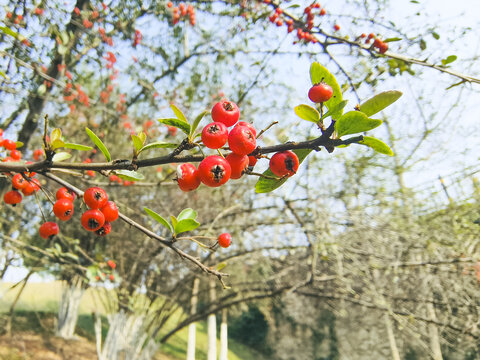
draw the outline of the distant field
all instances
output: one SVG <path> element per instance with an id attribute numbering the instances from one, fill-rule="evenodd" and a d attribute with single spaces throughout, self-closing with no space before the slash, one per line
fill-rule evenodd
<path id="1" fill-rule="evenodd" d="M 47 313 L 54 313 L 58 311 L 58 304 L 61 294 L 61 281 L 45 283 L 29 283 L 24 290 L 16 308 L 18 315 L 18 326 L 23 326 L 17 331 L 26 331 L 29 327 L 38 332 L 45 331 L 45 323 L 53 325 L 53 315 Z M 89 339 L 93 346 L 94 334 L 91 313 L 96 310 L 101 312 L 104 307 L 99 299 L 98 290 L 90 288 L 85 293 L 82 299 L 77 330 L 78 334 Z M 162 347 L 156 357 L 157 360 L 176 360 L 185 359 L 188 329 L 185 328 L 170 338 L 167 344 Z M 229 339 L 229 360 L 265 360 L 263 356 L 255 351 L 241 344 Z M 207 360 L 207 337 L 206 322 L 198 322 L 197 327 L 196 341 L 197 345 L 196 360 Z M 18 287 L 12 290 L 8 290 L 15 284 L 8 283 L 0 283 L 0 313 L 5 313 L 18 292 Z M 173 328 L 182 314 L 180 313 L 168 322 L 166 328 Z M 43 325 L 32 326 L 44 316 L 46 320 L 42 321 Z M 6 349 L 5 342 L 0 348 L 0 359 L 2 354 L 2 348 Z M 221 345 L 217 340 L 217 350 Z M 90 359 L 86 356 L 85 360 Z"/>

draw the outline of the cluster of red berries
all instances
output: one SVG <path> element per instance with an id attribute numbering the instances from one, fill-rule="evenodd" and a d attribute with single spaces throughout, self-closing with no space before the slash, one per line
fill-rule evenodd
<path id="1" fill-rule="evenodd" d="M 374 39 L 373 46 L 375 48 L 377 48 L 380 53 L 384 54 L 388 49 L 388 44 L 379 39 L 374 33 L 370 33 L 368 36 L 364 33 L 360 34 L 360 38 L 366 38 L 365 43 L 365 44 L 369 44 L 372 39 Z"/>
<path id="2" fill-rule="evenodd" d="M 111 270 L 106 270 L 107 272 L 110 271 L 114 271 L 116 267 L 116 263 L 112 260 L 108 260 L 107 263 Z M 95 279 L 96 281 L 100 281 L 103 277 L 103 279 L 107 279 L 107 275 L 104 271 L 103 273 L 102 271 L 101 276 L 96 274 Z M 111 273 L 108 275 L 108 279 L 112 282 L 116 281 L 115 280 L 115 277 L 113 273 Z M 105 265 L 101 264 L 99 265 L 102 267 Z"/>
<path id="3" fill-rule="evenodd" d="M 3 136 L 3 131 L 4 130 L 0 129 L 0 146 L 9 151 L 9 155 L 2 159 L 3 162 L 11 162 L 18 161 L 20 160 L 22 156 L 21 151 L 17 150 L 17 146 L 16 142 L 10 139 L 4 139 Z"/>
<path id="4" fill-rule="evenodd" d="M 30 196 L 34 194 L 39 191 L 41 186 L 38 179 L 34 178 L 35 173 L 16 173 L 12 178 L 12 187 L 13 189 L 5 193 L 3 198 L 5 203 L 14 206 L 22 201 L 22 196 L 20 193 L 21 191 L 24 196 Z"/>
<path id="5" fill-rule="evenodd" d="M 133 45 L 134 49 L 137 45 L 141 43 L 142 39 L 142 34 L 140 30 L 136 29 L 135 32 Z"/>
<path id="6" fill-rule="evenodd" d="M 112 183 L 116 183 L 124 185 L 122 186 L 127 186 L 134 185 L 135 183 L 134 181 L 124 180 L 119 177 L 119 176 L 113 174 L 109 176 L 109 181 Z"/>
<path id="7" fill-rule="evenodd" d="M 207 156 L 199 165 L 198 170 L 193 164 L 187 163 L 179 165 L 177 169 L 177 178 L 180 189 L 184 191 L 190 191 L 194 190 L 202 183 L 210 187 L 217 187 L 223 185 L 230 179 L 236 179 L 240 178 L 249 166 L 253 166 L 256 162 L 256 158 L 247 156 L 256 148 L 256 130 L 251 124 L 242 121 L 238 122 L 240 115 L 239 107 L 233 102 L 227 100 L 223 100 L 214 105 L 211 112 L 213 122 L 205 126 L 202 132 L 201 137 L 203 143 L 207 148 L 214 149 L 220 149 L 228 142 L 229 147 L 232 152 L 225 158 L 218 155 Z M 227 128 L 236 125 L 231 131 Z"/>
<path id="8" fill-rule="evenodd" d="M 12 14 L 12 12 L 7 12 L 6 14 L 6 18 L 11 21 L 13 21 L 13 23 L 18 25 L 19 24 L 23 21 L 23 15 L 21 14 Z"/>
<path id="9" fill-rule="evenodd" d="M 178 7 L 174 7 L 172 2 L 171 1 L 167 3 L 167 7 L 172 10 L 172 21 L 174 25 L 175 25 L 180 21 L 181 17 L 185 17 L 187 16 L 189 17 L 189 21 L 191 26 L 194 26 L 196 22 L 195 13 L 195 9 L 190 3 L 187 7 L 184 2 L 180 3 Z"/>

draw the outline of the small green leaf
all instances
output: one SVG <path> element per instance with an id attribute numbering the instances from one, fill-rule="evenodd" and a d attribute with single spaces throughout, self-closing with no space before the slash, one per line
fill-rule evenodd
<path id="1" fill-rule="evenodd" d="M 426 49 L 427 47 L 426 41 L 423 39 L 421 39 L 419 44 L 420 48 L 422 51 Z"/>
<path id="2" fill-rule="evenodd" d="M 178 119 L 174 118 L 162 118 L 157 120 L 163 124 L 176 127 L 182 130 L 185 134 L 189 135 L 190 133 L 191 128 L 189 124 L 188 123 Z"/>
<path id="3" fill-rule="evenodd" d="M 376 95 L 363 103 L 360 107 L 360 111 L 367 115 L 368 117 L 373 115 L 377 113 L 390 105 L 396 101 L 402 96 L 402 92 L 395 90 L 386 91 Z"/>
<path id="4" fill-rule="evenodd" d="M 310 72 L 311 80 L 313 85 L 317 84 L 323 81 L 332 87 L 333 93 L 332 97 L 326 102 L 324 104 L 329 110 L 332 109 L 340 103 L 343 99 L 342 93 L 337 81 L 335 77 L 323 66 L 316 62 L 311 64 Z"/>
<path id="5" fill-rule="evenodd" d="M 166 228 L 173 234 L 174 232 L 174 230 L 171 224 L 165 219 L 154 211 L 146 207 L 144 207 L 145 212 L 156 221 L 163 225 Z"/>
<path id="6" fill-rule="evenodd" d="M 64 147 L 65 143 L 60 139 L 59 138 L 55 139 L 55 140 L 51 142 L 51 146 L 52 150 L 53 150 Z"/>
<path id="7" fill-rule="evenodd" d="M 438 33 L 434 32 L 432 32 L 432 36 L 437 40 L 441 39 L 440 38 L 440 35 Z"/>
<path id="8" fill-rule="evenodd" d="M 99 149 L 103 154 L 108 162 L 112 161 L 111 160 L 111 157 L 109 152 L 105 145 L 103 143 L 93 131 L 92 131 L 87 127 L 85 129 L 87 133 L 87 134 L 93 142 Z"/>
<path id="9" fill-rule="evenodd" d="M 402 38 L 396 37 L 391 37 L 393 38 L 388 38 L 382 41 L 386 43 L 392 42 L 395 42 L 403 40 Z"/>
<path id="10" fill-rule="evenodd" d="M 66 152 L 59 152 L 54 155 L 52 159 L 55 162 L 61 162 L 70 158 L 71 156 L 72 155 Z"/>
<path id="11" fill-rule="evenodd" d="M 92 147 L 80 144 L 70 143 L 64 143 L 64 145 L 63 147 L 65 148 L 77 150 L 84 151 L 88 151 L 93 149 Z"/>
<path id="12" fill-rule="evenodd" d="M 143 143 L 141 139 L 137 135 L 133 134 L 131 135 L 136 152 L 138 153 L 141 148 L 142 150 L 143 144 Z"/>
<path id="13" fill-rule="evenodd" d="M 178 222 L 174 228 L 175 232 L 175 234 L 178 234 L 196 229 L 200 224 L 200 223 L 193 219 L 184 219 L 180 221 L 178 221 Z"/>
<path id="14" fill-rule="evenodd" d="M 445 65 L 449 64 L 457 60 L 457 56 L 455 55 L 451 55 L 449 56 L 445 59 L 441 60 L 442 64 Z"/>
<path id="15" fill-rule="evenodd" d="M 174 230 L 178 222 L 177 218 L 175 216 L 171 215 L 171 222 L 173 226 Z"/>
<path id="16" fill-rule="evenodd" d="M 380 140 L 372 137 L 364 136 L 362 141 L 359 142 L 359 144 L 365 145 L 373 149 L 377 152 L 391 156 L 393 156 L 393 152 L 388 145 L 383 142 Z"/>
<path id="17" fill-rule="evenodd" d="M 37 93 L 40 97 L 41 96 L 45 94 L 47 89 L 45 84 L 41 84 L 37 89 Z"/>
<path id="18" fill-rule="evenodd" d="M 276 189 L 285 183 L 289 178 L 283 178 L 278 180 L 260 177 L 255 186 L 256 193 L 267 193 L 272 191 Z M 292 151 L 298 156 L 299 161 L 300 165 L 303 161 L 312 150 L 310 149 L 297 149 Z M 271 177 L 276 177 L 268 168 L 263 174 L 263 175 Z"/>
<path id="19" fill-rule="evenodd" d="M 0 71 L 0 76 L 4 78 L 4 79 L 8 79 L 7 78 L 6 74 L 2 71 Z"/>
<path id="20" fill-rule="evenodd" d="M 324 114 L 321 118 L 322 120 L 330 116 L 332 119 L 336 119 L 337 117 L 342 115 L 344 107 L 345 107 L 348 102 L 348 100 L 343 100 L 335 106 L 333 107 Z"/>
<path id="21" fill-rule="evenodd" d="M 227 266 L 227 263 L 223 262 L 219 264 L 218 264 L 216 268 L 217 271 L 220 271 Z"/>
<path id="22" fill-rule="evenodd" d="M 184 121 L 182 122 L 188 123 L 188 122 L 185 116 L 181 110 L 172 103 L 170 106 L 173 111 L 179 120 Z"/>
<path id="23" fill-rule="evenodd" d="M 178 219 L 179 221 L 185 219 L 195 219 L 197 215 L 197 212 L 194 210 L 190 208 L 185 208 L 187 209 L 182 210 L 178 216 Z"/>
<path id="24" fill-rule="evenodd" d="M 200 122 L 203 118 L 206 115 L 210 113 L 210 111 L 205 110 L 196 117 L 191 127 L 190 136 L 191 137 L 192 137 Z"/>
<path id="25" fill-rule="evenodd" d="M 4 26 L 0 26 L 0 31 L 1 31 L 7 35 L 9 35 L 15 38 L 19 37 L 18 36 L 18 34 L 9 28 Z"/>
<path id="26" fill-rule="evenodd" d="M 317 124 L 320 119 L 320 113 L 314 108 L 308 105 L 302 104 L 297 106 L 294 109 L 295 113 L 301 118 L 305 120 L 310 121 Z"/>
<path id="27" fill-rule="evenodd" d="M 144 175 L 135 171 L 127 170 L 116 170 L 115 173 L 121 178 L 125 180 L 132 181 L 144 180 Z"/>
<path id="28" fill-rule="evenodd" d="M 140 153 L 144 151 L 156 148 L 174 148 L 178 147 L 178 144 L 162 142 L 157 142 L 149 144 L 146 145 L 137 152 Z"/>
<path id="29" fill-rule="evenodd" d="M 383 121 L 375 119 L 371 119 L 366 115 L 362 112 L 358 111 L 350 111 L 343 115 L 335 124 L 335 130 L 337 131 L 338 137 L 344 136 L 345 135 L 354 134 L 367 131 L 375 128 L 381 125 Z"/>
<path id="30" fill-rule="evenodd" d="M 61 139 L 61 129 L 57 128 L 55 128 L 52 132 L 50 137 L 50 141 L 53 143 L 55 140 L 60 139 Z"/>
<path id="31" fill-rule="evenodd" d="M 95 266 L 89 266 L 87 269 L 86 274 L 87 278 L 91 281 L 95 280 L 95 276 L 97 275 L 98 268 Z"/>
<path id="32" fill-rule="evenodd" d="M 20 141 L 16 141 L 16 147 L 17 149 L 23 147 L 24 143 Z"/>

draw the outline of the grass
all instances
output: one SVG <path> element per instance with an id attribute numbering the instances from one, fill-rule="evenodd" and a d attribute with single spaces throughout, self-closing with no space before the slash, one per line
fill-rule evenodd
<path id="1" fill-rule="evenodd" d="M 53 326 L 55 317 L 58 310 L 58 301 L 61 295 L 61 282 L 57 281 L 49 283 L 28 283 L 17 304 L 15 315 L 14 331 L 32 331 L 43 336 L 53 336 Z M 89 288 L 85 293 L 82 299 L 76 333 L 91 342 L 95 341 L 93 317 L 92 312 L 103 309 L 96 289 Z M 171 337 L 166 344 L 162 345 L 156 357 L 159 360 L 176 360 L 185 359 L 187 346 L 188 328 L 184 328 Z M 229 338 L 229 347 L 228 360 L 256 359 L 261 360 L 267 359 L 256 351 Z M 197 322 L 196 343 L 196 360 L 207 360 L 207 329 L 206 322 Z M 19 288 L 9 290 L 13 284 L 0 283 L 0 313 L 7 312 Z M 160 335 L 165 334 L 168 330 L 173 328 L 182 317 L 183 313 L 177 312 L 166 325 L 165 329 Z M 106 336 L 107 324 L 105 317 L 102 321 L 102 334 Z M 217 338 L 217 352 L 220 348 L 220 343 Z"/>

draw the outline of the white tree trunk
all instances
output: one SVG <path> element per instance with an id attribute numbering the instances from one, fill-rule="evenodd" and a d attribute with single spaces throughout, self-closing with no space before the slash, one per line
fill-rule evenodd
<path id="1" fill-rule="evenodd" d="M 196 323 L 191 323 L 188 328 L 188 332 L 187 355 L 187 360 L 195 360 L 196 336 Z M 198 292 L 200 279 L 195 278 L 193 284 L 191 304 L 191 315 L 195 315 L 197 306 L 198 298 Z"/>
<path id="2" fill-rule="evenodd" d="M 132 314 L 126 314 L 122 311 L 108 316 L 109 324 L 109 329 L 100 353 L 97 349 L 98 360 L 151 360 L 158 349 L 158 346 L 145 329 L 147 319 L 143 316 Z M 96 332 L 101 330 L 101 328 L 95 327 Z M 101 334 L 97 334 L 97 340 Z"/>
<path id="3" fill-rule="evenodd" d="M 216 343 L 217 340 L 216 335 L 216 318 L 215 314 L 208 315 L 208 341 L 207 360 L 216 360 L 217 356 Z M 210 301 L 213 305 L 216 299 L 215 286 L 215 280 L 212 276 L 209 282 L 210 292 Z"/>
<path id="4" fill-rule="evenodd" d="M 74 277 L 70 283 L 63 287 L 61 298 L 59 303 L 58 320 L 57 324 L 56 335 L 66 339 L 70 339 L 74 338 L 74 333 L 77 322 L 80 303 L 84 292 L 83 283 L 82 279 L 79 277 Z"/>
<path id="5" fill-rule="evenodd" d="M 430 338 L 430 342 L 432 354 L 434 360 L 443 360 L 443 358 L 440 343 L 440 337 L 438 331 L 437 325 L 432 323 L 428 325 Z M 427 303 L 428 314 L 431 320 L 435 321 L 437 320 L 435 311 L 433 303 Z"/>
<path id="6" fill-rule="evenodd" d="M 393 360 L 401 360 L 400 356 L 396 342 L 393 330 L 393 327 L 390 320 L 390 315 L 386 312 L 385 311 L 384 318 L 385 324 L 387 329 L 387 333 L 390 345 Z"/>
<path id="7" fill-rule="evenodd" d="M 222 321 L 220 329 L 220 351 L 219 360 L 228 360 L 228 335 L 227 314 L 227 309 L 223 309 L 222 312 Z"/>

